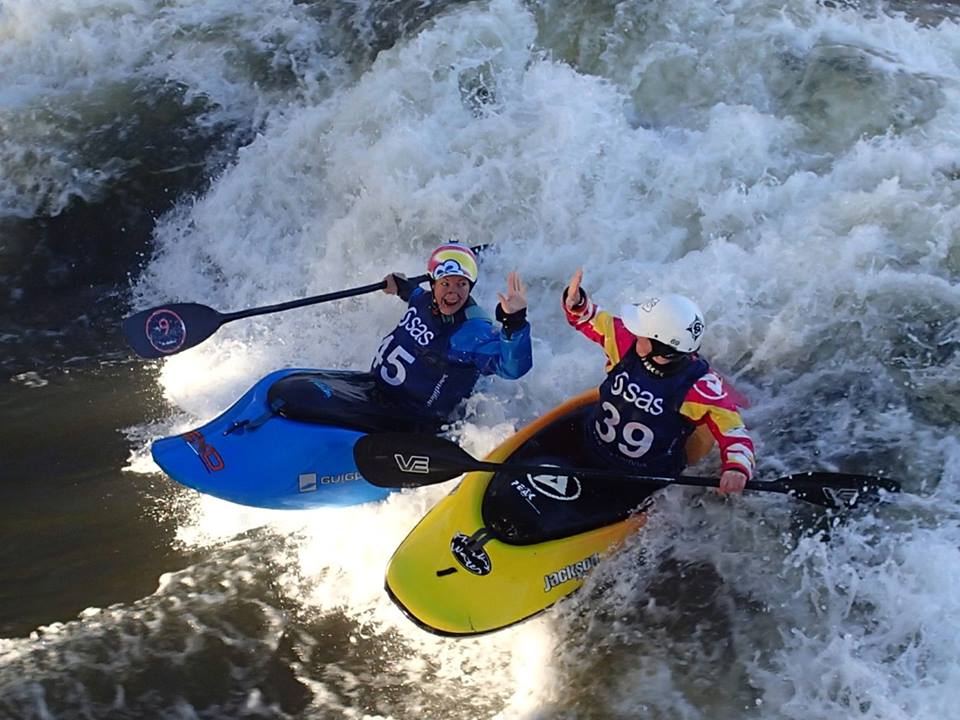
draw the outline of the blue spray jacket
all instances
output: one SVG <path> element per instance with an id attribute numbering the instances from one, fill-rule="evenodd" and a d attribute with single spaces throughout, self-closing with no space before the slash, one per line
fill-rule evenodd
<path id="1" fill-rule="evenodd" d="M 408 308 L 395 329 L 383 339 L 371 367 L 379 391 L 386 400 L 417 414 L 441 418 L 449 416 L 460 402 L 471 394 L 480 375 L 496 375 L 509 379 L 520 378 L 532 368 L 530 325 L 525 321 L 508 332 L 495 329 L 489 316 L 470 298 L 465 306 L 452 316 L 445 316 L 435 308 L 431 293 L 421 288 L 405 286 L 399 282 L 400 297 L 408 301 Z"/>

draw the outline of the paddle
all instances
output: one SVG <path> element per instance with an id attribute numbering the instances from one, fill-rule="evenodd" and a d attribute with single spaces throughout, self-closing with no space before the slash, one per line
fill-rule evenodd
<path id="1" fill-rule="evenodd" d="M 354 457 L 361 475 L 374 486 L 390 488 L 414 488 L 443 482 L 469 471 L 504 471 L 557 475 L 563 474 L 582 478 L 621 478 L 629 481 L 660 485 L 668 484 L 718 488 L 720 479 L 690 476 L 664 477 L 629 475 L 611 470 L 479 461 L 450 440 L 429 435 L 410 433 L 376 433 L 361 437 L 354 446 Z M 880 491 L 900 492 L 900 484 L 894 480 L 871 476 L 826 472 L 809 472 L 768 482 L 748 481 L 745 489 L 783 493 L 811 503 L 830 508 L 851 508 L 860 498 L 877 497 Z"/>
<path id="2" fill-rule="evenodd" d="M 196 303 L 172 303 L 149 308 L 127 317 L 122 323 L 122 330 L 130 346 L 141 357 L 151 359 L 169 356 L 198 345 L 219 329 L 223 324 L 244 318 L 289 310 L 315 304 L 371 293 L 386 287 L 386 281 L 282 303 L 228 313 L 221 313 L 210 307 Z M 430 279 L 427 273 L 409 279 L 418 284 Z M 477 254 L 481 252 L 490 245 L 481 245 L 470 248 Z"/>

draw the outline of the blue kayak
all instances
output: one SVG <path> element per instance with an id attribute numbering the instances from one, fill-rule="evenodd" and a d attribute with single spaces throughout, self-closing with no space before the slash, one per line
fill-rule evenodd
<path id="1" fill-rule="evenodd" d="M 398 409 L 386 406 L 376 398 L 373 378 L 369 373 L 330 370 L 284 369 L 266 375 L 225 412 L 202 427 L 180 435 L 154 441 L 151 454 L 161 469 L 175 481 L 200 492 L 236 503 L 263 508 L 302 509 L 323 506 L 344 506 L 381 500 L 394 491 L 373 486 L 361 476 L 352 457 L 355 441 L 366 433 L 405 430 L 437 432 L 437 426 L 425 426 Z"/>

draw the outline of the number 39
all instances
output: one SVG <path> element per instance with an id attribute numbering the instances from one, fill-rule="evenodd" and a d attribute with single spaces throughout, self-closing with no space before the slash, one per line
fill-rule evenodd
<path id="1" fill-rule="evenodd" d="M 627 457 L 635 459 L 641 457 L 650 450 L 654 437 L 654 433 L 650 428 L 639 422 L 628 422 L 622 428 L 621 433 L 622 441 L 617 444 L 618 450 Z M 617 432 L 621 417 L 616 408 L 611 403 L 604 401 L 601 408 L 606 412 L 605 417 L 595 423 L 596 430 L 600 439 L 606 443 L 614 443 L 617 439 Z"/>

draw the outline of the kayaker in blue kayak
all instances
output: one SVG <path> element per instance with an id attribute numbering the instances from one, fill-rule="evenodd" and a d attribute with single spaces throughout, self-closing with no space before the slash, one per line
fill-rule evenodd
<path id="1" fill-rule="evenodd" d="M 722 462 L 720 493 L 741 492 L 754 471 L 754 445 L 742 421 L 734 393 L 697 353 L 705 330 L 703 315 L 694 302 L 684 296 L 667 294 L 649 298 L 642 303 L 624 305 L 619 318 L 593 304 L 581 286 L 583 270 L 576 270 L 563 294 L 563 306 L 569 324 L 605 349 L 607 378 L 600 387 L 600 398 L 586 425 L 587 452 L 591 460 L 636 474 L 677 477 L 686 466 L 685 442 L 697 426 L 706 424 L 719 445 Z"/>
<path id="2" fill-rule="evenodd" d="M 387 274 L 385 293 L 397 295 L 409 304 L 407 310 L 394 330 L 382 340 L 371 367 L 379 394 L 388 403 L 415 414 L 442 422 L 450 416 L 462 400 L 471 394 L 481 375 L 495 375 L 508 379 L 519 379 L 532 368 L 531 328 L 526 319 L 526 289 L 517 272 L 508 274 L 506 293 L 500 293 L 495 315 L 502 328 L 497 330 L 489 317 L 469 296 L 478 278 L 477 257 L 467 246 L 454 242 L 441 245 L 430 255 L 427 266 L 431 290 L 425 290 L 399 274 Z"/>

